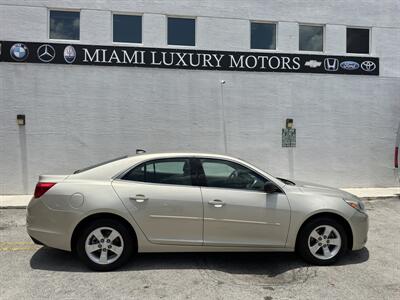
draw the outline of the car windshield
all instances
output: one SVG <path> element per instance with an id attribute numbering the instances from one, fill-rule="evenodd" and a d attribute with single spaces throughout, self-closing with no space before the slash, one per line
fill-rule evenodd
<path id="1" fill-rule="evenodd" d="M 81 173 L 85 171 L 87 171 L 94 168 L 107 164 L 115 161 L 123 159 L 128 157 L 128 155 L 123 156 L 119 157 L 109 160 L 100 163 L 94 164 L 96 165 L 91 165 L 91 166 L 80 169 L 77 170 L 72 173 L 75 174 Z"/>

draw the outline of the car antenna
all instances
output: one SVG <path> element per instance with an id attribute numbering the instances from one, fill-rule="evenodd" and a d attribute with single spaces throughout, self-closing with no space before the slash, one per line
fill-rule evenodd
<path id="1" fill-rule="evenodd" d="M 146 153 L 146 150 L 140 149 L 136 149 L 136 154 L 141 154 Z"/>

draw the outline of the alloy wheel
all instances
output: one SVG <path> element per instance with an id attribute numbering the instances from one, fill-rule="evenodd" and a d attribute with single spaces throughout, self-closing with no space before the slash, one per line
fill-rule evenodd
<path id="1" fill-rule="evenodd" d="M 339 252 L 342 244 L 342 240 L 340 235 L 337 229 L 332 226 L 328 225 L 321 225 L 312 230 L 308 238 L 308 246 L 311 254 L 315 257 L 322 260 L 327 260 L 332 258 L 336 256 Z"/>
<path id="2" fill-rule="evenodd" d="M 120 233 L 116 230 L 110 227 L 99 227 L 94 230 L 87 236 L 85 244 L 85 251 L 90 260 L 98 264 L 105 265 L 110 264 L 114 262 L 120 257 L 123 252 L 124 248 L 124 242 L 122 237 Z"/>

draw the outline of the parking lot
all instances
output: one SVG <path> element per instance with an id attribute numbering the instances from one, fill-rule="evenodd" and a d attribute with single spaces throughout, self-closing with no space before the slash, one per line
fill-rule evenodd
<path id="1" fill-rule="evenodd" d="M 74 299 L 80 298 L 87 299 L 112 298 L 153 299 L 291 299 L 295 298 L 308 299 L 400 299 L 400 199 L 385 199 L 368 201 L 366 205 L 370 216 L 370 232 L 367 247 L 359 251 L 350 253 L 336 265 L 328 267 L 319 267 L 306 265 L 293 253 L 246 253 L 230 254 L 224 253 L 200 254 L 196 253 L 180 254 L 140 254 L 121 270 L 107 273 L 98 273 L 87 270 L 71 253 L 34 245 L 25 232 L 25 209 L 0 209 L 0 299 L 38 299 L 51 298 Z"/>

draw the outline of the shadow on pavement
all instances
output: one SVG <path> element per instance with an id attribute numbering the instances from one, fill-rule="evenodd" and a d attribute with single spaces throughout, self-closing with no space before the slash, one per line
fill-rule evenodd
<path id="1" fill-rule="evenodd" d="M 156 253 L 138 254 L 126 265 L 116 271 L 136 271 L 151 270 L 174 269 L 198 269 L 216 271 L 234 274 L 265 275 L 263 276 L 274 277 L 293 270 L 304 268 L 309 266 L 293 253 L 274 253 L 270 252 L 256 253 L 249 253 Z M 68 272 L 91 272 L 72 253 L 45 247 L 41 247 L 31 258 L 30 263 L 32 269 Z M 369 252 L 366 247 L 358 251 L 349 252 L 338 262 L 334 266 L 357 264 L 363 263 L 369 259 Z"/>

